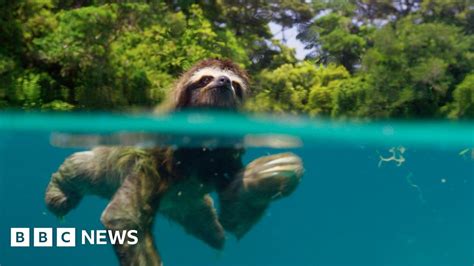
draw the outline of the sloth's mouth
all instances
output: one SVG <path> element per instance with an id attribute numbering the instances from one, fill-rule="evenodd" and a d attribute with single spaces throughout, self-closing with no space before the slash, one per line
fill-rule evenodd
<path id="1" fill-rule="evenodd" d="M 213 85 L 205 87 L 201 90 L 197 96 L 193 101 L 189 107 L 205 108 L 210 109 L 230 109 L 228 110 L 236 109 L 240 102 L 232 87 L 233 86 L 221 85 Z"/>
<path id="2" fill-rule="evenodd" d="M 233 95 L 234 93 L 234 88 L 233 90 L 232 86 L 222 85 L 220 86 L 216 86 L 208 87 L 207 91 L 212 92 L 210 91 L 214 91 L 216 93 L 227 94 L 229 93 Z"/>
<path id="3" fill-rule="evenodd" d="M 209 89 L 204 97 L 202 97 L 199 106 L 202 107 L 213 108 L 217 108 L 234 109 L 237 107 L 238 103 L 234 94 L 230 90 L 226 89 L 218 88 L 214 88 L 216 89 Z"/>
<path id="4" fill-rule="evenodd" d="M 212 101 L 219 102 L 226 102 L 230 103 L 230 102 L 234 103 L 235 101 L 236 96 L 232 88 L 233 87 L 221 86 L 216 86 L 212 87 L 209 87 L 205 92 L 206 98 L 212 99 Z"/>

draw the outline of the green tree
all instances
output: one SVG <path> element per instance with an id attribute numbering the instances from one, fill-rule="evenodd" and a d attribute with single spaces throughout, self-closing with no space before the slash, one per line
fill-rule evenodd
<path id="1" fill-rule="evenodd" d="M 378 101 L 372 103 L 377 110 L 386 109 L 380 115 L 386 117 L 390 116 L 401 117 L 431 117 L 440 115 L 439 108 L 451 100 L 451 95 L 454 88 L 464 77 L 473 66 L 471 58 L 472 54 L 473 40 L 471 36 L 464 35 L 461 28 L 441 23 L 428 23 L 414 24 L 415 17 L 408 16 L 394 25 L 388 24 L 377 32 L 374 38 L 374 47 L 368 50 L 364 57 L 364 71 L 368 73 Z"/>
<path id="2" fill-rule="evenodd" d="M 297 0 L 267 0 L 261 1 L 239 0 L 191 0 L 135 1 L 131 3 L 115 0 L 32 0 L 0 1 L 0 107 L 66 110 L 75 108 L 96 109 L 113 109 L 151 106 L 161 102 L 173 80 L 198 60 L 211 57 L 224 57 L 232 59 L 247 69 L 253 77 L 254 98 L 247 104 L 248 110 L 302 113 L 314 116 L 383 118 L 388 117 L 426 117 L 473 118 L 472 77 L 474 63 L 474 11 L 469 0 L 379 0 L 315 0 L 310 2 Z M 286 45 L 284 39 L 285 30 L 296 26 L 299 31 L 298 37 L 310 51 L 308 58 L 302 61 L 295 59 L 295 51 Z M 270 22 L 282 28 L 283 41 L 275 39 L 270 30 Z"/>
<path id="3" fill-rule="evenodd" d="M 99 4 L 92 1 L 55 3 L 49 0 L 35 0 L 12 7 L 17 13 L 11 19 L 20 25 L 18 42 L 23 43 L 23 49 L 16 54 L 11 51 L 0 52 L 0 79 L 4 85 L 0 87 L 0 104 L 5 105 L 20 106 L 26 108 L 54 108 L 65 109 L 74 106 L 82 108 L 103 109 L 153 105 L 161 101 L 173 79 L 198 60 L 211 57 L 223 57 L 230 58 L 246 67 L 250 62 L 247 52 L 231 31 L 226 28 L 216 28 L 205 16 L 199 5 L 191 5 L 186 15 L 182 12 L 171 12 L 165 4 L 156 3 L 148 4 Z"/>
<path id="4" fill-rule="evenodd" d="M 453 101 L 442 109 L 448 113 L 449 118 L 474 118 L 474 73 L 470 73 L 472 74 L 467 75 L 463 82 L 460 83 L 456 88 L 453 93 Z"/>
<path id="5" fill-rule="evenodd" d="M 258 90 L 255 94 L 255 97 L 248 103 L 247 108 L 254 111 L 267 111 L 282 113 L 307 113 L 313 116 L 319 115 L 328 116 L 333 113 L 335 96 L 340 87 L 350 76 L 349 72 L 342 66 L 330 65 L 326 67 L 322 65 L 318 66 L 310 62 L 302 62 L 295 64 L 285 64 L 274 70 L 270 71 L 263 71 L 258 78 Z"/>
<path id="6" fill-rule="evenodd" d="M 358 27 L 352 22 L 351 18 L 335 13 L 330 13 L 320 17 L 308 26 L 298 35 L 299 39 L 306 43 L 306 49 L 314 49 L 309 57 L 314 58 L 325 64 L 332 63 L 341 64 L 353 73 L 355 66 L 360 63 L 361 56 L 364 52 L 367 45 L 367 39 L 371 29 L 362 27 Z"/>

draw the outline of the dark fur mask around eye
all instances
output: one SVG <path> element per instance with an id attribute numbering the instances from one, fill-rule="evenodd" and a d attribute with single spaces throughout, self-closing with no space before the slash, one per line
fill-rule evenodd
<path id="1" fill-rule="evenodd" d="M 189 84 L 188 85 L 185 90 L 185 94 L 188 94 L 197 89 L 200 89 L 205 87 L 211 83 L 214 79 L 212 76 L 203 76 L 196 82 Z"/>
<path id="2" fill-rule="evenodd" d="M 199 80 L 193 83 L 187 85 L 183 92 L 181 93 L 179 103 L 176 107 L 179 109 L 190 107 L 192 107 L 192 97 L 200 93 L 200 89 L 204 88 L 211 83 L 214 79 L 214 77 L 206 75 L 207 76 L 202 76 Z"/>
<path id="3" fill-rule="evenodd" d="M 206 86 L 212 81 L 213 81 L 214 78 L 211 76 L 204 76 L 198 81 L 198 85 L 195 87 L 201 88 Z"/>
<path id="4" fill-rule="evenodd" d="M 243 90 L 241 86 L 238 82 L 232 81 L 232 85 L 238 98 L 241 100 L 243 99 Z"/>

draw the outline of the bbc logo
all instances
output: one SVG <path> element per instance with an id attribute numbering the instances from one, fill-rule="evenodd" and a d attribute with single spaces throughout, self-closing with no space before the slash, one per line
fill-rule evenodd
<path id="1" fill-rule="evenodd" d="M 53 233 L 53 228 L 11 228 L 11 240 L 10 247 L 54 247 L 72 247 L 76 246 L 76 228 L 56 228 Z M 136 245 L 138 242 L 138 230 L 81 230 L 78 239 L 82 245 L 105 245 L 109 243 L 113 245 L 119 244 L 120 245 Z"/>
<path id="2" fill-rule="evenodd" d="M 53 247 L 53 228 L 33 228 L 33 241 L 32 246 L 37 247 Z M 30 239 L 30 228 L 11 228 L 10 232 L 11 240 L 11 247 L 27 247 L 31 246 Z M 75 247 L 75 240 L 76 228 L 56 228 L 56 247 Z"/>

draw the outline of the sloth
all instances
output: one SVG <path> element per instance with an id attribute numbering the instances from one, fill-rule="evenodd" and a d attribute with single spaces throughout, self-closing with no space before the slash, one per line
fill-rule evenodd
<path id="1" fill-rule="evenodd" d="M 223 249 L 226 231 L 240 239 L 258 222 L 272 201 L 290 195 L 298 185 L 303 174 L 302 159 L 291 153 L 284 153 L 260 157 L 246 165 L 242 164 L 244 149 L 236 147 L 199 148 L 195 147 L 159 147 L 153 148 L 123 147 L 107 147 L 103 146 L 87 151 L 75 153 L 68 157 L 52 176 L 47 188 L 45 199 L 48 209 L 58 217 L 62 217 L 78 205 L 84 195 L 96 195 L 110 200 L 100 219 L 104 226 L 110 230 L 137 230 L 139 242 L 135 245 L 123 244 L 115 244 L 114 249 L 121 265 L 161 265 L 162 261 L 156 248 L 152 234 L 152 228 L 157 212 L 182 226 L 186 232 L 196 237 L 216 249 Z M 229 60 L 209 59 L 198 63 L 180 77 L 172 90 L 167 107 L 173 111 L 194 108 L 198 110 L 211 109 L 238 110 L 249 93 L 249 79 L 245 71 Z M 218 212 L 209 193 L 216 192 L 220 207 Z"/>

